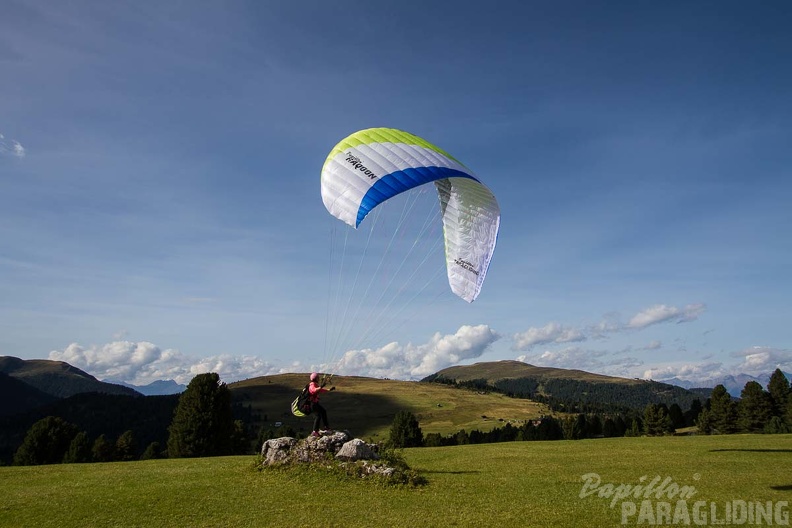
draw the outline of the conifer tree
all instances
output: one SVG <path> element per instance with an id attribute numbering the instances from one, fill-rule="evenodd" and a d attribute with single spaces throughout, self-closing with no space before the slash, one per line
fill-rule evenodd
<path id="1" fill-rule="evenodd" d="M 791 390 L 790 383 L 784 374 L 780 369 L 776 369 L 771 376 L 767 388 L 773 404 L 773 415 L 783 417 Z"/>
<path id="2" fill-rule="evenodd" d="M 422 446 L 423 441 L 423 435 L 417 419 L 410 411 L 399 411 L 396 415 L 393 421 L 390 429 L 389 444 L 397 448 Z"/>
<path id="3" fill-rule="evenodd" d="M 701 401 L 697 398 L 692 401 L 689 409 L 684 413 L 685 423 L 686 426 L 692 426 L 697 424 L 698 418 L 703 409 Z"/>
<path id="4" fill-rule="evenodd" d="M 160 443 L 155 441 L 149 444 L 141 456 L 139 460 L 144 460 L 157 459 L 162 458 L 162 447 Z"/>
<path id="5" fill-rule="evenodd" d="M 234 422 L 232 414 L 230 392 L 225 384 L 221 382 L 218 373 L 207 373 L 195 376 L 180 397 L 169 431 L 168 447 L 168 456 L 172 458 L 217 456 L 231 454 L 234 429 Z"/>
<path id="6" fill-rule="evenodd" d="M 35 422 L 28 432 L 22 444 L 17 450 L 14 456 L 14 465 L 36 465 L 62 463 L 72 441 L 79 431 L 76 426 L 58 417 L 50 416 Z"/>
<path id="7" fill-rule="evenodd" d="M 132 431 L 127 429 L 117 440 L 115 446 L 115 459 L 121 461 L 130 461 L 138 459 L 138 451 L 137 444 Z"/>
<path id="8" fill-rule="evenodd" d="M 92 446 L 86 431 L 81 431 L 73 438 L 67 451 L 64 456 L 63 463 L 87 463 L 92 461 Z"/>
<path id="9" fill-rule="evenodd" d="M 713 433 L 713 422 L 712 415 L 710 410 L 704 407 L 699 413 L 695 423 L 697 427 L 699 433 L 708 435 Z"/>
<path id="10" fill-rule="evenodd" d="M 677 403 L 673 403 L 669 408 L 669 416 L 672 425 L 674 429 L 680 429 L 686 426 L 686 422 L 685 417 L 680 407 Z"/>
<path id="11" fill-rule="evenodd" d="M 709 411 L 713 433 L 726 434 L 737 432 L 737 409 L 735 403 L 726 389 L 721 383 L 714 388 L 710 398 L 710 406 Z"/>
<path id="12" fill-rule="evenodd" d="M 645 409 L 644 414 L 644 432 L 649 436 L 660 436 L 673 431 L 673 427 L 665 406 L 653 404 L 648 404 Z"/>
<path id="13" fill-rule="evenodd" d="M 113 445 L 103 433 L 94 441 L 92 448 L 92 457 L 94 462 L 112 462 L 115 458 L 115 454 L 114 443 Z"/>
<path id="14" fill-rule="evenodd" d="M 744 432 L 759 432 L 763 430 L 773 414 L 773 405 L 772 400 L 769 394 L 763 390 L 762 386 L 757 381 L 748 381 L 741 393 L 741 400 L 738 406 L 738 421 L 740 430 Z"/>

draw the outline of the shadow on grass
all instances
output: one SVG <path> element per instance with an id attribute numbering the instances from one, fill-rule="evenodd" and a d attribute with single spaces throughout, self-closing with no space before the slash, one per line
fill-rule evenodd
<path id="1" fill-rule="evenodd" d="M 771 489 L 778 491 L 792 491 L 792 484 L 788 484 L 790 485 L 770 486 Z"/>
<path id="2" fill-rule="evenodd" d="M 412 410 L 398 397 L 386 394 L 371 394 L 344 390 L 343 377 L 336 379 L 339 384 L 338 390 L 330 394 L 324 393 L 321 398 L 322 405 L 327 409 L 330 424 L 333 429 L 350 431 L 353 436 L 364 437 L 371 435 L 373 431 L 385 429 L 390 426 L 396 413 L 401 410 Z M 310 431 L 315 415 L 299 418 L 292 415 L 290 409 L 291 402 L 299 393 L 308 379 L 294 377 L 293 386 L 285 382 L 263 381 L 259 384 L 238 386 L 232 389 L 234 402 L 243 406 L 252 406 L 255 417 L 251 424 L 254 430 L 263 427 L 273 427 L 274 422 L 280 422 L 283 426 L 292 427 L 296 432 L 305 434 Z"/>
<path id="3" fill-rule="evenodd" d="M 747 449 L 727 448 L 722 449 L 713 449 L 709 452 L 754 452 L 777 453 L 792 453 L 792 449 Z"/>

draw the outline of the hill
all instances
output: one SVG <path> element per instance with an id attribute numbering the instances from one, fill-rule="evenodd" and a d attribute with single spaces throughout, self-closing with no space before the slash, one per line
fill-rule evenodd
<path id="1" fill-rule="evenodd" d="M 574 412 L 583 412 L 589 410 L 641 409 L 650 403 L 670 405 L 675 402 L 683 409 L 688 409 L 695 399 L 707 399 L 700 391 L 695 392 L 673 385 L 646 380 L 632 379 L 601 375 L 578 370 L 543 367 L 539 367 L 518 361 L 502 361 L 477 363 L 473 365 L 448 367 L 421 381 L 448 383 L 495 390 L 506 394 L 548 403 L 552 408 Z"/>
<path id="2" fill-rule="evenodd" d="M 477 379 L 486 379 L 490 384 L 505 379 L 520 379 L 524 378 L 547 379 L 567 379 L 584 382 L 597 383 L 609 383 L 636 386 L 646 382 L 641 380 L 602 375 L 579 370 L 536 366 L 516 360 L 501 360 L 503 361 L 483 362 L 465 366 L 453 366 L 437 372 L 434 376 L 443 377 L 460 381 L 469 381 Z"/>
<path id="3" fill-rule="evenodd" d="M 374 438 L 387 436 L 391 422 L 398 411 L 408 410 L 417 416 L 424 434 L 434 432 L 448 435 L 462 429 L 478 429 L 486 432 L 503 421 L 520 421 L 537 418 L 549 412 L 547 407 L 528 400 L 510 398 L 502 394 L 480 393 L 437 384 L 348 376 L 335 376 L 331 382 L 338 390 L 330 394 L 324 394 L 322 400 L 328 411 L 331 428 L 348 429 L 358 436 Z M 290 404 L 306 384 L 308 373 L 266 376 L 229 384 L 236 404 L 250 407 L 254 427 L 275 427 L 276 422 L 299 431 L 308 432 L 312 428 L 313 416 L 298 419 L 290 413 Z"/>
<path id="4" fill-rule="evenodd" d="M 56 400 L 57 398 L 51 395 L 45 393 L 26 383 L 4 373 L 0 371 L 0 403 L 0 417 L 21 413 L 47 404 Z"/>
<path id="5" fill-rule="evenodd" d="M 141 396 L 138 392 L 130 388 L 114 384 L 102 382 L 81 370 L 64 362 L 45 360 L 23 360 L 19 358 L 8 356 L 0 356 L 0 372 L 8 375 L 37 389 L 42 392 L 58 398 L 66 398 L 76 394 L 90 392 L 134 396 Z"/>

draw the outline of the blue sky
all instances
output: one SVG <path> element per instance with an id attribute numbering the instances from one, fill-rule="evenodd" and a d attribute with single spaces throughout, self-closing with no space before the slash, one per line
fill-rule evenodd
<path id="1" fill-rule="evenodd" d="M 417 304 L 420 315 L 382 342 L 336 357 L 338 372 L 414 379 L 451 364 L 506 359 L 634 377 L 705 379 L 731 373 L 765 374 L 778 367 L 791 372 L 792 166 L 792 6 L 787 2 L 428 2 L 309 1 L 295 2 L 45 2 L 9 0 L 0 9 L 0 355 L 65 360 L 101 378 L 141 383 L 168 377 L 186 383 L 196 373 L 214 369 L 228 381 L 275 372 L 309 370 L 325 360 L 329 235 L 334 225 L 319 197 L 319 172 L 335 143 L 358 129 L 381 126 L 405 129 L 442 147 L 475 171 L 498 198 L 503 216 L 498 244 L 481 297 L 471 305 L 444 299 L 441 311 Z"/>

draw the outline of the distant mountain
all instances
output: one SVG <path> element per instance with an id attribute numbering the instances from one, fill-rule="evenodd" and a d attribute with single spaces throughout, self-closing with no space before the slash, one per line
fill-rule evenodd
<path id="1" fill-rule="evenodd" d="M 19 358 L 8 356 L 0 356 L 0 372 L 27 384 L 46 394 L 59 398 L 66 398 L 77 394 L 89 392 L 135 396 L 142 396 L 139 392 L 127 387 L 99 381 L 94 377 L 75 367 L 63 362 L 46 360 L 23 360 Z"/>
<path id="2" fill-rule="evenodd" d="M 701 388 L 713 388 L 719 384 L 724 386 L 732 397 L 740 397 L 742 391 L 748 381 L 756 381 L 766 389 L 772 373 L 763 374 L 758 377 L 743 373 L 744 374 L 730 375 L 705 379 L 701 379 L 693 381 L 689 380 L 684 380 L 676 377 L 659 381 L 688 389 Z M 792 379 L 792 374 L 784 372 L 787 379 Z"/>
<path id="3" fill-rule="evenodd" d="M 182 393 L 186 389 L 186 385 L 179 384 L 173 380 L 158 380 L 146 385 L 139 386 L 123 382 L 113 382 L 135 390 L 140 393 L 146 396 L 173 395 Z"/>
<path id="4" fill-rule="evenodd" d="M 695 399 L 703 400 L 707 397 L 700 392 L 695 393 L 678 386 L 653 381 L 601 375 L 578 370 L 533 366 L 522 361 L 502 361 L 478 363 L 473 365 L 448 367 L 421 381 L 461 384 L 469 387 L 495 390 L 511 395 L 549 403 L 554 408 L 570 412 L 611 411 L 622 409 L 633 409 L 640 410 L 650 403 L 670 405 L 676 403 L 684 410 L 689 408 Z"/>

